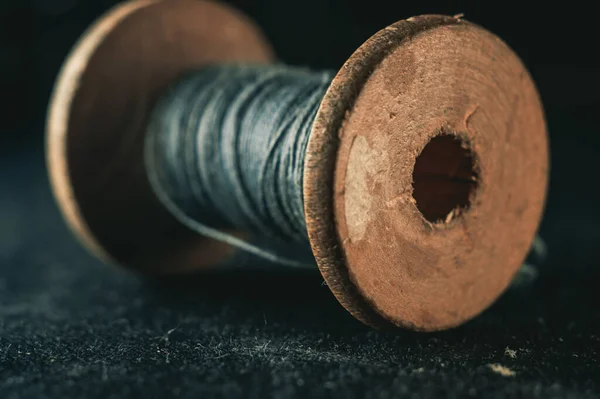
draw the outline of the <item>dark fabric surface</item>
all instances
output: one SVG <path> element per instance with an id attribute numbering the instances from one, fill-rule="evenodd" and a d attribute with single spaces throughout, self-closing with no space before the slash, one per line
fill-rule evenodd
<path id="1" fill-rule="evenodd" d="M 248 270 L 151 282 L 96 261 L 81 248 L 65 227 L 50 195 L 39 142 L 0 150 L 0 399 L 87 397 L 94 398 L 139 397 L 180 397 L 187 398 L 226 397 L 411 397 L 598 397 L 600 393 L 600 318 L 597 214 L 598 194 L 590 188 L 590 180 L 596 170 L 595 142 L 575 142 L 565 134 L 553 140 L 553 171 L 549 205 L 542 230 L 551 254 L 534 284 L 510 291 L 491 309 L 468 324 L 451 331 L 436 334 L 386 333 L 375 331 L 357 322 L 337 303 L 317 273 L 283 273 Z M 550 129 L 594 128 L 579 117 L 581 110 L 556 112 L 549 110 Z M 497 367 L 507 368 L 504 376 Z"/>

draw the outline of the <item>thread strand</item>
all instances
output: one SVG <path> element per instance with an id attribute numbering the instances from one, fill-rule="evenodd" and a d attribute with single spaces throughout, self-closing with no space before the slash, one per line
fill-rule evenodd
<path id="1" fill-rule="evenodd" d="M 334 74 L 327 72 L 312 72 L 304 69 L 274 66 L 254 66 L 222 65 L 202 69 L 182 80 L 158 103 L 150 119 L 146 142 L 145 159 L 149 180 L 158 197 L 174 216 L 187 226 L 201 234 L 229 244 L 274 262 L 294 266 L 307 266 L 305 262 L 299 262 L 274 249 L 288 242 L 300 243 L 309 251 L 308 239 L 304 217 L 302 185 L 304 158 L 310 132 L 318 108 Z M 256 245 L 239 239 L 221 230 L 228 228 L 238 228 L 268 239 L 267 245 Z"/>

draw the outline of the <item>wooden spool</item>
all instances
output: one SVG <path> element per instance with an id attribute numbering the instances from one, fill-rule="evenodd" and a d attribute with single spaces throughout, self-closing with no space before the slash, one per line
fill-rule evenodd
<path id="1" fill-rule="evenodd" d="M 343 306 L 361 321 L 379 328 L 399 326 L 425 332 L 457 326 L 487 308 L 507 287 L 529 249 L 543 211 L 548 177 L 548 145 L 543 111 L 536 88 L 518 57 L 497 37 L 482 28 L 455 17 L 423 16 L 400 21 L 375 34 L 352 55 L 335 77 L 322 102 L 310 138 L 305 162 L 304 187 L 306 223 L 313 252 L 324 279 Z M 76 235 L 101 259 L 147 273 L 175 273 L 216 267 L 235 252 L 226 245 L 198 235 L 181 225 L 159 203 L 148 183 L 143 162 L 143 142 L 148 115 L 159 96 L 179 77 L 204 65 L 224 62 L 269 63 L 275 59 L 270 47 L 254 24 L 231 8 L 215 2 L 188 0 L 145 0 L 121 4 L 100 19 L 78 42 L 62 69 L 51 102 L 47 128 L 47 157 L 53 189 L 63 214 Z"/>

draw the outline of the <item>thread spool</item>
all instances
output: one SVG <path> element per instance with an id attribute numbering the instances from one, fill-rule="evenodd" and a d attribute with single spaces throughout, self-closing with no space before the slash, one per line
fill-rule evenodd
<path id="1" fill-rule="evenodd" d="M 322 275 L 339 302 L 358 319 L 377 328 L 398 327 L 427 331 L 449 328 L 470 319 L 487 307 L 507 286 L 525 256 L 539 224 L 547 185 L 548 155 L 545 122 L 539 97 L 529 74 L 516 55 L 494 34 L 456 17 L 424 16 L 397 22 L 374 35 L 353 54 L 335 76 L 320 105 L 307 146 L 304 171 L 304 212 L 312 251 Z M 215 266 L 232 255 L 232 247 L 196 234 L 182 225 L 159 203 L 149 184 L 143 162 L 143 143 L 149 115 L 159 96 L 183 74 L 217 62 L 269 63 L 275 60 L 271 49 L 253 23 L 235 11 L 218 3 L 189 0 L 147 1 L 124 3 L 101 18 L 79 41 L 60 73 L 50 107 L 47 130 L 47 157 L 53 189 L 63 214 L 76 234 L 99 258 L 147 273 L 178 273 Z M 450 165 L 468 164 L 466 172 L 476 183 L 461 203 L 443 204 L 436 200 L 436 185 L 421 178 L 437 174 L 444 177 Z M 246 233 L 232 229 L 226 232 L 242 238 Z"/>

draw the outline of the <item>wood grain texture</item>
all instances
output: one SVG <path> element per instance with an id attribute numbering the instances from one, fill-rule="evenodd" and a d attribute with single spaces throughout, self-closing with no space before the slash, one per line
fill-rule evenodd
<path id="1" fill-rule="evenodd" d="M 455 18 L 439 16 L 423 16 L 399 22 L 381 31 L 359 48 L 338 73 L 323 101 L 309 142 L 305 172 L 305 209 L 310 240 L 322 274 L 337 298 L 356 318 L 380 328 L 395 326 L 426 331 L 450 328 L 472 318 L 490 305 L 507 286 L 526 255 L 539 223 L 545 200 L 548 170 L 548 147 L 542 107 L 531 78 L 517 56 L 499 38 L 479 27 Z M 416 158 L 431 139 L 443 133 L 461 137 L 474 154 L 478 183 L 468 210 L 457 217 L 436 223 L 428 222 L 414 205 L 412 174 Z"/>

